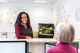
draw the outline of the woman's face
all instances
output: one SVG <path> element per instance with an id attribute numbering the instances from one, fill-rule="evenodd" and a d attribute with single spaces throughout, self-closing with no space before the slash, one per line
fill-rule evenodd
<path id="1" fill-rule="evenodd" d="M 23 24 L 26 24 L 28 20 L 27 19 L 27 15 L 26 14 L 22 14 L 21 16 L 21 20 Z"/>

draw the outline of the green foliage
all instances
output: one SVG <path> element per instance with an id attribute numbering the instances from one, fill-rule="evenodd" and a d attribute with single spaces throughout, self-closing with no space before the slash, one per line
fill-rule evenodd
<path id="1" fill-rule="evenodd" d="M 53 32 L 53 27 L 47 27 L 49 28 L 43 27 L 42 27 L 39 32 L 41 34 L 52 34 Z"/>

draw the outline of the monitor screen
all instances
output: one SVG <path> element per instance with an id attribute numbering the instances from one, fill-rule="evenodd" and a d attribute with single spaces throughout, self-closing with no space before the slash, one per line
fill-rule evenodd
<path id="1" fill-rule="evenodd" d="M 54 47 L 55 47 L 55 45 L 46 43 L 45 46 L 45 53 L 47 53 L 48 50 Z"/>
<path id="2" fill-rule="evenodd" d="M 78 42 L 72 42 L 74 43 L 70 43 L 77 51 L 78 53 Z"/>
<path id="3" fill-rule="evenodd" d="M 2 41 L 4 42 L 0 42 L 0 53 L 27 53 L 27 50 L 26 52 L 27 48 L 26 45 L 26 41 Z"/>

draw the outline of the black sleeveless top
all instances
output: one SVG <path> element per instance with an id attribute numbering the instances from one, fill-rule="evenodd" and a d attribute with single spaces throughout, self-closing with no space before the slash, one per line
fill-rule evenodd
<path id="1" fill-rule="evenodd" d="M 21 35 L 25 35 L 31 37 L 32 37 L 32 32 L 30 28 L 31 27 L 27 27 L 27 29 L 23 26 L 22 25 Z"/>

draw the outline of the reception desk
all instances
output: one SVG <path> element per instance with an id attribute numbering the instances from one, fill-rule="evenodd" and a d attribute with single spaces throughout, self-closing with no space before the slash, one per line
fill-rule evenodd
<path id="1" fill-rule="evenodd" d="M 31 49 L 33 51 L 33 49 L 34 49 L 36 53 L 44 53 L 45 49 L 45 43 L 53 43 L 51 44 L 56 43 L 56 40 L 54 39 L 46 39 L 38 38 L 34 38 L 32 39 L 0 39 L 0 41 L 27 41 L 27 53 L 31 53 Z M 79 44 L 80 40 L 75 39 L 73 42 L 75 43 L 76 41 L 78 44 L 78 50 L 80 48 L 80 46 L 79 48 L 80 42 Z M 36 48 L 39 49 L 39 50 L 36 50 Z M 40 49 L 40 48 L 41 48 L 42 49 Z M 33 53 L 34 53 L 35 52 L 33 52 Z"/>
<path id="2" fill-rule="evenodd" d="M 0 40 L 1 41 L 25 41 L 34 43 L 35 42 L 40 42 L 38 43 L 43 42 L 45 43 L 46 42 L 56 42 L 56 40 L 52 38 L 48 39 L 44 38 L 46 39 L 39 38 L 27 39 L 11 39 L 3 38 L 1 39 Z M 73 42 L 80 42 L 80 40 L 75 39 Z"/>

